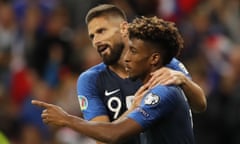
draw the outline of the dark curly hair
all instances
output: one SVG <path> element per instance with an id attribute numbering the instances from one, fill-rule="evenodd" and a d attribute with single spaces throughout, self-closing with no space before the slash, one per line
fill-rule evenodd
<path id="1" fill-rule="evenodd" d="M 134 19 L 132 23 L 129 23 L 129 35 L 130 39 L 135 38 L 152 42 L 158 45 L 159 45 L 157 50 L 161 53 L 161 55 L 163 58 L 163 63 L 164 65 L 169 63 L 172 59 L 174 57 L 178 55 L 183 47 L 183 39 L 174 23 L 172 22 L 166 21 L 155 16 L 156 17 L 149 17 L 149 18 L 142 16 L 142 17 Z"/>

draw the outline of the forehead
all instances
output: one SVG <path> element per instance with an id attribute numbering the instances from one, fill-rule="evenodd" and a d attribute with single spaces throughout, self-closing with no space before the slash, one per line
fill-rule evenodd
<path id="1" fill-rule="evenodd" d="M 98 16 L 100 17 L 96 17 L 91 20 L 88 24 L 88 30 L 89 32 L 93 32 L 100 28 L 119 28 L 120 30 L 120 24 L 121 22 L 119 18 L 114 18 L 110 16 Z"/>
<path id="2" fill-rule="evenodd" d="M 129 45 L 132 47 L 139 49 L 143 47 L 145 47 L 145 42 L 143 40 L 135 38 L 133 38 L 129 40 Z"/>
<path id="3" fill-rule="evenodd" d="M 148 51 L 153 51 L 151 50 L 155 49 L 156 46 L 157 45 L 151 42 L 146 40 L 142 40 L 137 38 L 131 38 L 129 41 L 129 46 L 132 47 L 133 47 L 141 51 L 145 51 L 143 52 Z"/>

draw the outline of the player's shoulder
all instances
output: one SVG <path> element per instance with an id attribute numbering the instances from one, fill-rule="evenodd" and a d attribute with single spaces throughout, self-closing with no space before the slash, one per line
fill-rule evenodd
<path id="1" fill-rule="evenodd" d="M 179 101 L 178 94 L 176 86 L 169 86 L 161 85 L 157 85 L 151 89 L 146 93 L 143 101 L 146 106 L 155 107 L 155 106 L 157 107 L 163 105 L 167 105 L 168 108 L 171 104 L 173 106 Z"/>
<path id="2" fill-rule="evenodd" d="M 167 67 L 172 69 L 175 70 L 183 72 L 185 75 L 190 77 L 190 75 L 188 71 L 182 62 L 175 58 L 173 58 L 170 62 L 170 63 L 166 65 Z"/>
<path id="3" fill-rule="evenodd" d="M 160 93 L 165 92 L 172 91 L 177 89 L 177 86 L 173 85 L 158 85 L 154 87 L 150 90 L 153 92 L 162 92 Z"/>
<path id="4" fill-rule="evenodd" d="M 94 66 L 88 69 L 82 73 L 80 75 L 78 79 L 78 81 L 86 80 L 90 79 L 94 79 L 97 78 L 100 73 L 106 69 L 106 65 L 104 63 L 100 63 L 100 64 Z"/>
<path id="5" fill-rule="evenodd" d="M 178 86 L 172 85 L 158 85 L 156 86 L 150 90 L 151 92 L 161 96 L 174 96 L 174 97 L 179 94 L 179 93 L 181 90 L 182 89 Z"/>

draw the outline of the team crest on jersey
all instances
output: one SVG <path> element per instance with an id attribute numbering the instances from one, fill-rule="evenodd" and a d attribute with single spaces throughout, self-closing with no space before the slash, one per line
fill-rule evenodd
<path id="1" fill-rule="evenodd" d="M 144 104 L 149 105 L 155 105 L 159 103 L 160 101 L 160 97 L 152 93 L 151 93 L 147 94 L 147 95 L 144 100 Z"/>
<path id="2" fill-rule="evenodd" d="M 88 101 L 86 97 L 81 95 L 79 95 L 78 98 L 80 106 L 81 111 L 82 110 L 86 110 L 88 106 Z"/>

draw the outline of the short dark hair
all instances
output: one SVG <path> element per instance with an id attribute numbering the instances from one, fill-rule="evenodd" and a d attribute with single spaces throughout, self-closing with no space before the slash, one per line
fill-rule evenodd
<path id="1" fill-rule="evenodd" d="M 114 5 L 108 4 L 101 4 L 103 5 L 99 5 L 89 10 L 85 18 L 85 21 L 87 25 L 93 18 L 98 17 L 104 15 L 111 15 L 118 16 L 122 18 L 124 19 L 122 20 L 127 20 L 127 18 L 125 12 L 120 8 Z"/>
<path id="2" fill-rule="evenodd" d="M 149 18 L 142 16 L 143 17 L 135 18 L 132 23 L 129 23 L 129 35 L 130 39 L 135 38 L 152 42 L 158 45 L 158 50 L 162 52 L 163 62 L 164 65 L 169 63 L 172 59 L 174 57 L 178 55 L 183 47 L 183 39 L 174 23 L 172 22 L 166 21 L 155 16 L 156 17 L 149 17 Z"/>

